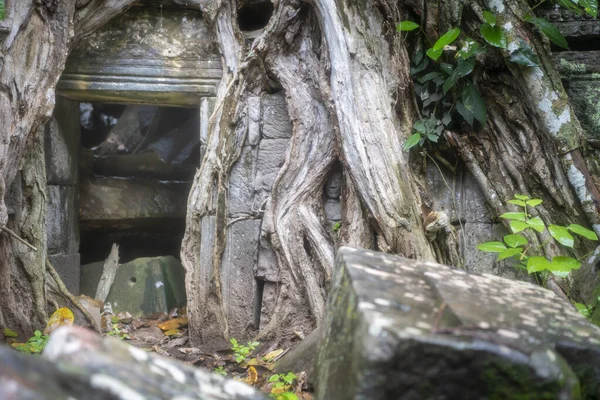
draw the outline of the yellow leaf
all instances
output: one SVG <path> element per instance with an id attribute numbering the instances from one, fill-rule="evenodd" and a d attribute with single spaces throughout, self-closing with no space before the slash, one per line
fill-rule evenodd
<path id="1" fill-rule="evenodd" d="M 259 365 L 259 363 L 257 359 L 255 358 L 251 358 L 253 359 L 248 360 L 247 364 L 248 366 L 252 366 Z"/>
<path id="2" fill-rule="evenodd" d="M 171 330 L 163 331 L 164 335 L 168 336 L 172 336 L 180 333 L 184 331 L 181 330 L 179 329 L 169 329 Z"/>
<path id="3" fill-rule="evenodd" d="M 243 379 L 242 381 L 248 384 L 252 385 L 256 383 L 258 379 L 258 373 L 254 367 L 250 366 L 247 370 L 247 374 L 248 374 L 247 378 Z"/>
<path id="4" fill-rule="evenodd" d="M 157 324 L 157 325 L 161 330 L 166 331 L 179 328 L 180 327 L 188 324 L 188 319 L 185 317 L 179 317 L 181 318 L 177 318 L 166 321 L 162 323 Z"/>
<path id="5" fill-rule="evenodd" d="M 54 312 L 50 318 L 46 327 L 43 332 L 44 335 L 48 335 L 59 327 L 62 326 L 72 326 L 74 321 L 74 315 L 72 311 L 68 308 L 60 308 Z"/>
<path id="6" fill-rule="evenodd" d="M 278 350 L 274 350 L 264 355 L 264 359 L 269 360 L 273 360 L 282 354 L 285 351 L 282 349 L 276 349 Z"/>

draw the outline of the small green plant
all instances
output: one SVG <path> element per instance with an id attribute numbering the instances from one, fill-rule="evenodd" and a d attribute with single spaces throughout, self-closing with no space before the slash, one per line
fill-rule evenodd
<path id="1" fill-rule="evenodd" d="M 237 340 L 231 337 L 230 342 L 232 345 L 231 349 L 232 349 L 234 357 L 237 363 L 240 363 L 246 360 L 252 353 L 260 343 L 258 342 L 248 342 L 246 346 L 239 344 Z"/>
<path id="2" fill-rule="evenodd" d="M 0 0 L 0 21 L 4 20 L 5 16 L 5 0 Z"/>
<path id="3" fill-rule="evenodd" d="M 341 227 L 341 223 L 340 222 L 336 222 L 332 227 L 333 232 L 337 232 L 339 231 Z"/>
<path id="4" fill-rule="evenodd" d="M 14 346 L 15 349 L 22 352 L 32 354 L 40 354 L 46 346 L 48 339 L 48 335 L 43 335 L 41 331 L 36 330 L 31 338 L 28 339 L 26 343 L 18 344 Z"/>
<path id="5" fill-rule="evenodd" d="M 538 245 L 532 245 L 526 237 L 522 236 L 522 232 L 532 231 L 543 232 L 547 230 L 551 237 L 563 246 L 571 248 L 575 248 L 575 240 L 572 233 L 589 240 L 597 241 L 598 237 L 594 232 L 576 224 L 571 224 L 567 227 L 551 224 L 547 227 L 540 217 L 534 217 L 528 212 L 543 203 L 541 199 L 532 199 L 528 196 L 516 195 L 508 202 L 519 207 L 523 211 L 503 213 L 500 217 L 509 221 L 509 226 L 512 233 L 503 237 L 503 242 L 497 241 L 482 243 L 477 246 L 478 249 L 485 252 L 498 253 L 498 260 L 514 258 L 516 262 L 515 267 L 526 270 L 529 274 L 541 273 L 545 283 L 551 274 L 561 277 L 566 277 L 572 270 L 580 268 L 581 264 L 577 259 L 566 256 L 556 256 L 549 260 L 541 254 L 542 249 L 550 239 Z"/>
<path id="6" fill-rule="evenodd" d="M 275 374 L 270 377 L 268 381 L 273 383 L 270 394 L 271 397 L 276 400 L 298 400 L 297 395 L 290 391 L 294 382 L 297 377 L 294 373 L 290 372 L 286 374 Z"/>
<path id="7" fill-rule="evenodd" d="M 227 376 L 227 372 L 225 370 L 223 366 L 217 366 L 213 371 L 213 372 L 223 376 Z"/>
<path id="8" fill-rule="evenodd" d="M 106 333 L 108 334 L 108 335 L 117 337 L 121 340 L 129 339 L 129 335 L 125 332 L 120 329 L 119 328 L 117 324 L 113 323 L 112 326 L 112 331 Z"/>

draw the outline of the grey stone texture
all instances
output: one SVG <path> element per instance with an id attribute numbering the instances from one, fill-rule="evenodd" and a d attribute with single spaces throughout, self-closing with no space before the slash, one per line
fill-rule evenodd
<path id="1" fill-rule="evenodd" d="M 276 306 L 280 288 L 280 282 L 264 281 L 262 301 L 261 300 L 260 319 L 260 327 L 264 327 L 267 326 L 271 319 L 274 312 Z"/>
<path id="2" fill-rule="evenodd" d="M 275 94 L 264 94 L 262 97 L 262 134 L 263 138 L 272 139 L 279 139 L 286 138 L 288 139 L 292 137 L 292 126 L 287 109 L 284 92 L 282 91 Z"/>
<path id="3" fill-rule="evenodd" d="M 49 185 L 47 188 L 47 196 L 48 202 L 46 226 L 47 236 L 48 250 L 50 254 L 73 254 L 78 252 L 79 246 L 79 225 L 77 199 L 78 199 L 78 191 L 77 186 L 63 186 Z"/>
<path id="4" fill-rule="evenodd" d="M 553 293 L 540 287 L 491 275 L 471 274 L 445 266 L 351 248 L 342 248 L 339 252 L 317 357 L 317 385 L 316 398 L 332 400 L 370 399 L 471 399 L 496 398 L 559 399 L 600 398 L 600 328 L 593 325 Z"/>
<path id="5" fill-rule="evenodd" d="M 428 163 L 427 168 L 427 183 L 429 191 L 432 196 L 432 208 L 436 211 L 441 211 L 447 214 L 452 222 L 460 220 L 464 222 L 481 223 L 491 223 L 491 216 L 488 210 L 485 197 L 474 177 L 466 169 L 463 171 L 458 171 L 456 177 L 449 171 L 442 169 L 443 177 L 440 173 L 440 170 L 432 163 Z M 451 196 L 453 190 L 456 197 Z"/>
<path id="6" fill-rule="evenodd" d="M 78 158 L 80 142 L 79 107 L 77 102 L 72 101 L 62 98 L 58 98 L 54 109 L 53 116 L 46 126 L 45 135 L 45 152 L 47 180 L 49 184 L 56 185 L 76 186 L 78 183 Z"/>
<path id="7" fill-rule="evenodd" d="M 265 396 L 242 382 L 224 377 L 169 358 L 143 351 L 113 337 L 102 338 L 94 333 L 81 327 L 61 327 L 52 334 L 41 357 L 32 357 L 15 351 L 6 346 L 0 346 L 0 359 L 2 363 L 0 370 L 0 399 L 26 399 L 47 400 L 70 399 L 106 400 L 110 399 L 195 400 L 266 400 Z"/>
<path id="8" fill-rule="evenodd" d="M 600 52 L 594 44 L 600 37 L 600 21 L 590 18 L 585 15 L 578 15 L 563 9 L 545 10 L 543 16 L 554 24 L 566 38 L 570 42 L 589 43 L 590 51 L 580 47 L 577 51 L 558 51 L 553 54 L 554 65 L 562 76 L 563 82 L 575 112 L 585 131 L 588 141 L 594 142 L 596 149 L 600 141 Z"/>
<path id="9" fill-rule="evenodd" d="M 257 278 L 268 281 L 275 282 L 279 282 L 279 271 L 277 259 L 270 242 L 267 238 L 261 237 L 256 271 L 255 274 Z"/>
<path id="10" fill-rule="evenodd" d="M 258 210 L 260 205 L 255 204 L 255 195 L 254 180 L 258 154 L 258 150 L 250 146 L 244 146 L 241 153 L 240 157 L 237 162 L 232 168 L 229 181 L 229 215 L 234 216 L 241 214 L 252 214 L 254 209 Z"/>
<path id="11" fill-rule="evenodd" d="M 78 163 L 80 144 L 79 108 L 78 103 L 58 96 L 52 118 L 45 127 L 44 143 L 47 184 L 47 210 L 46 225 L 48 252 L 48 258 L 54 266 L 68 289 L 74 294 L 79 294 L 80 263 L 79 248 L 79 221 L 78 186 L 79 182 Z"/>
<path id="12" fill-rule="evenodd" d="M 80 257 L 79 253 L 74 253 L 72 254 L 58 254 L 48 255 L 48 259 L 56 270 L 66 287 L 72 294 L 80 294 Z"/>
<path id="13" fill-rule="evenodd" d="M 259 147 L 255 185 L 255 190 L 258 192 L 263 191 L 270 192 L 279 171 L 284 163 L 289 143 L 289 139 L 263 139 L 260 143 Z"/>
<path id="14" fill-rule="evenodd" d="M 232 332 L 245 332 L 253 320 L 254 310 L 254 298 L 256 291 L 256 283 L 254 275 L 254 266 L 256 262 L 261 220 L 246 219 L 233 223 L 227 231 L 227 244 L 223 260 L 221 274 L 224 305 L 229 318 L 229 327 Z"/>
<path id="15" fill-rule="evenodd" d="M 187 106 L 200 103 L 202 97 L 214 96 L 222 74 L 220 55 L 212 32 L 203 21 L 201 11 L 162 7 L 133 7 L 83 40 L 69 56 L 64 72 L 57 86 L 58 93 L 79 100 Z"/>
<path id="16" fill-rule="evenodd" d="M 172 256 L 165 257 L 139 258 L 119 266 L 106 301 L 111 303 L 114 312 L 129 312 L 135 317 L 147 316 L 155 312 L 169 312 L 173 307 L 185 305 L 186 301 L 185 290 L 185 272 L 180 262 Z M 81 271 L 81 292 L 91 297 L 95 296 L 97 286 L 103 270 L 103 261 L 91 264 L 83 265 Z"/>
<path id="17" fill-rule="evenodd" d="M 187 197 L 189 190 L 189 183 L 167 182 L 141 178 L 94 178 L 82 182 L 80 192 L 80 217 L 82 225 L 86 229 L 97 227 L 129 228 L 146 223 L 152 220 L 158 221 L 164 219 L 185 217 Z"/>

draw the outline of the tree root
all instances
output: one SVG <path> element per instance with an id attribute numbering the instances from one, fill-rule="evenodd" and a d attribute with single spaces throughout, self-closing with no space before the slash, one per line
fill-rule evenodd
<path id="1" fill-rule="evenodd" d="M 91 315 L 88 311 L 68 290 L 65 286 L 57 272 L 51 263 L 47 258 L 46 261 L 46 269 L 55 282 L 59 292 L 62 295 L 76 307 L 77 307 L 88 321 L 95 332 L 101 333 L 101 330 L 96 321 Z"/>

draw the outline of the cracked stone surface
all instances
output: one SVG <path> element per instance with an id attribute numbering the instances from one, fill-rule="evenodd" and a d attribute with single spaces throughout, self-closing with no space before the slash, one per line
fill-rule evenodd
<path id="1" fill-rule="evenodd" d="M 317 399 L 405 399 L 558 398 L 563 399 L 600 398 L 600 329 L 590 323 L 553 293 L 540 287 L 487 274 L 477 275 L 434 263 L 416 261 L 369 251 L 343 247 L 339 252 L 318 354 L 317 377 Z"/>

